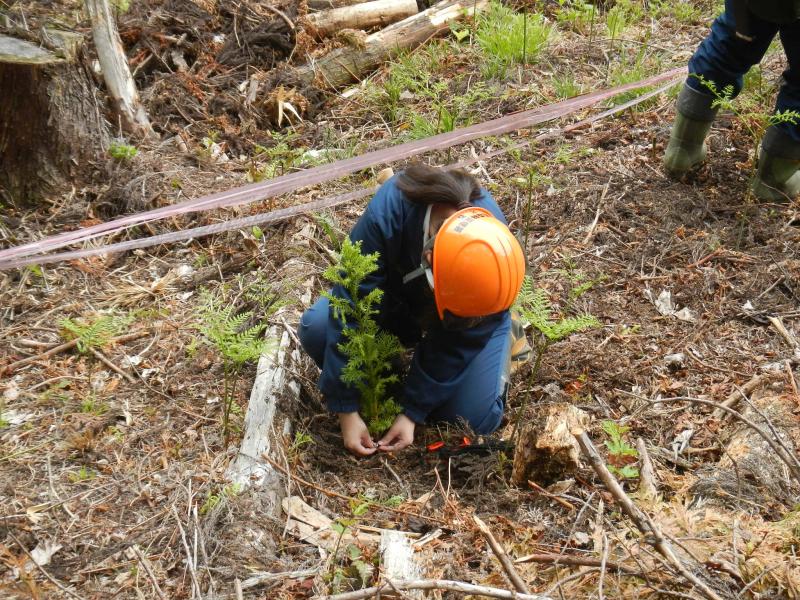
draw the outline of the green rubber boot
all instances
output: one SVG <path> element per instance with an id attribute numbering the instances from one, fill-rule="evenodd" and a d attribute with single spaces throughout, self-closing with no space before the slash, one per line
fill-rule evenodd
<path id="1" fill-rule="evenodd" d="M 758 164 L 757 172 L 751 186 L 753 193 L 761 200 L 773 202 L 789 202 L 800 194 L 800 144 L 789 136 L 784 130 L 771 125 L 767 131 L 762 141 Z"/>
<path id="2" fill-rule="evenodd" d="M 678 97 L 676 108 L 676 117 L 664 158 L 664 167 L 671 176 L 676 177 L 683 175 L 698 165 L 705 159 L 707 151 L 705 140 L 718 109 L 712 107 L 714 97 L 695 90 L 685 83 Z"/>

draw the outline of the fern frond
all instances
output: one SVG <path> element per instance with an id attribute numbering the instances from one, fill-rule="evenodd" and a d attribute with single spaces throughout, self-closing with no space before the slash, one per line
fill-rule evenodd
<path id="1" fill-rule="evenodd" d="M 88 323 L 67 318 L 60 321 L 59 325 L 68 336 L 77 340 L 77 348 L 80 353 L 86 353 L 92 348 L 100 348 L 108 344 L 111 339 L 121 334 L 133 319 L 129 316 L 124 316 L 113 314 L 103 315 Z"/>

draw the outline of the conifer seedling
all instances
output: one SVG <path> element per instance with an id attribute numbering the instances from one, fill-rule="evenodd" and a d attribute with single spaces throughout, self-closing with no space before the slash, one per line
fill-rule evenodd
<path id="1" fill-rule="evenodd" d="M 360 395 L 360 411 L 372 435 L 378 435 L 390 427 L 394 419 L 400 412 L 400 407 L 388 394 L 388 387 L 399 379 L 392 371 L 392 360 L 404 351 L 397 337 L 380 329 L 374 318 L 384 292 L 377 287 L 365 294 L 361 294 L 360 287 L 369 275 L 378 269 L 379 253 L 362 254 L 360 241 L 354 242 L 345 237 L 337 263 L 325 270 L 324 277 L 333 284 L 341 286 L 350 298 L 342 298 L 329 293 L 323 295 L 329 299 L 332 313 L 343 325 L 343 340 L 338 347 L 348 360 L 340 375 L 343 382 L 356 388 Z"/>

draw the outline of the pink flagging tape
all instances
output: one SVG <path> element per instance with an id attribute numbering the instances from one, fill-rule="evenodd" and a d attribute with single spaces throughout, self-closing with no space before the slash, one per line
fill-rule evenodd
<path id="1" fill-rule="evenodd" d="M 132 240 L 91 248 L 41 256 L 31 256 L 0 263 L 0 270 L 35 264 L 39 265 L 88 257 L 96 255 L 120 252 L 191 239 L 232 230 L 239 230 L 281 221 L 298 215 L 347 203 L 373 194 L 378 190 L 377 185 L 331 197 L 265 213 L 224 221 L 219 223 Z"/>
<path id="2" fill-rule="evenodd" d="M 423 139 L 375 151 L 359 156 L 281 176 L 274 179 L 205 196 L 173 205 L 124 217 L 96 225 L 55 235 L 48 238 L 0 251 L 0 271 L 22 266 L 23 258 L 121 231 L 136 225 L 160 220 L 172 216 L 246 204 L 294 191 L 300 188 L 325 182 L 378 164 L 406 159 L 426 152 L 444 149 L 482 137 L 500 135 L 562 117 L 627 91 L 673 80 L 687 72 L 684 66 L 635 82 L 599 91 L 535 109 L 502 117 L 494 120 Z M 23 264 L 44 264 L 45 256 L 37 256 Z M 116 245 L 101 247 L 95 254 L 106 251 Z M 165 236 L 174 236 L 186 232 L 173 232 Z M 146 241 L 135 240 L 121 244 Z"/>
<path id="3" fill-rule="evenodd" d="M 277 222 L 300 214 L 344 204 L 373 194 L 378 187 L 372 187 L 329 198 L 247 217 L 225 221 L 214 225 L 198 227 L 114 244 L 44 256 L 35 256 L 11 260 L 7 268 L 27 266 L 33 264 L 45 264 L 154 246 L 161 244 L 188 240 L 218 233 Z M 449 165 L 448 168 L 459 168 L 503 154 L 515 149 L 521 149 L 538 142 L 558 137 L 566 133 L 579 129 L 611 115 L 619 113 L 664 92 L 679 80 L 675 79 L 663 86 L 603 112 L 562 128 L 544 133 L 531 140 L 526 140 Z"/>

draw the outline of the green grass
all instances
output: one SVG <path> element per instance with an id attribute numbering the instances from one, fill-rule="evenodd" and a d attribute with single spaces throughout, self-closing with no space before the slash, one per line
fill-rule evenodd
<path id="1" fill-rule="evenodd" d="M 577 33 L 588 34 L 592 31 L 598 12 L 597 8 L 594 4 L 581 0 L 558 0 L 560 9 L 556 15 L 556 19 L 559 24 Z"/>
<path id="2" fill-rule="evenodd" d="M 568 73 L 553 75 L 551 79 L 551 84 L 556 96 L 560 99 L 568 99 L 583 93 L 583 87 L 576 81 L 573 73 L 569 72 Z"/>
<path id="3" fill-rule="evenodd" d="M 484 56 L 485 61 L 481 68 L 484 77 L 501 79 L 505 77 L 509 68 L 515 65 L 534 63 L 546 49 L 554 34 L 554 27 L 546 21 L 543 15 L 535 14 L 520 14 L 495 1 L 479 19 L 475 34 L 475 39 Z"/>

